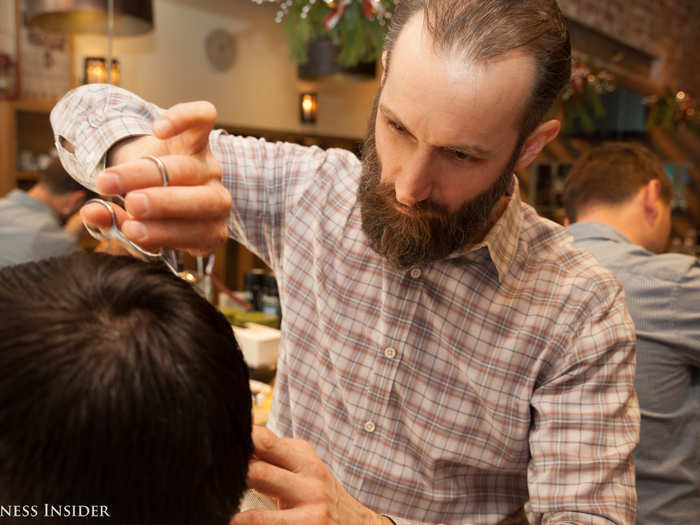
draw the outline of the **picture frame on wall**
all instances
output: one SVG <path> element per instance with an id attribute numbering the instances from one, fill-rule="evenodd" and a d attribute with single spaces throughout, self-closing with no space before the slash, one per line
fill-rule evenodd
<path id="1" fill-rule="evenodd" d="M 68 35 L 52 33 L 33 27 L 28 24 L 22 1 L 18 1 L 16 6 L 17 16 L 18 80 L 20 98 L 34 100 L 56 100 L 72 88 L 72 38 Z"/>
<path id="2" fill-rule="evenodd" d="M 11 0 L 8 2 L 0 2 L 0 101 L 5 100 L 14 100 L 17 96 L 17 46 L 15 16 L 15 3 Z"/>

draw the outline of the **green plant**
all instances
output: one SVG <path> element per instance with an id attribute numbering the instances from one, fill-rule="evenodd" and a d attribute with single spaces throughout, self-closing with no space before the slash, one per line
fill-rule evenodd
<path id="1" fill-rule="evenodd" d="M 601 99 L 601 94 L 615 90 L 614 79 L 609 72 L 602 70 L 591 63 L 587 63 L 574 59 L 572 63 L 572 72 L 569 86 L 562 95 L 561 101 L 564 115 L 563 133 L 571 133 L 580 130 L 587 134 L 591 134 L 596 131 L 596 121 L 606 115 Z"/>
<path id="2" fill-rule="evenodd" d="M 259 4 L 267 1 L 279 4 L 276 21 L 284 24 L 284 30 L 290 44 L 290 58 L 299 64 L 308 61 L 307 45 L 312 40 L 327 36 L 339 49 L 337 60 L 342 66 L 349 67 L 361 62 L 373 62 L 380 56 L 388 23 L 396 5 L 397 0 L 283 0 L 252 0 Z"/>
<path id="3" fill-rule="evenodd" d="M 669 131 L 673 131 L 679 126 L 683 124 L 689 128 L 696 132 L 700 132 L 700 116 L 696 108 L 696 100 L 684 91 L 675 91 L 667 87 L 662 95 L 654 95 L 647 97 L 645 101 L 649 107 L 649 111 L 646 124 L 648 129 L 655 126 L 661 127 Z"/>

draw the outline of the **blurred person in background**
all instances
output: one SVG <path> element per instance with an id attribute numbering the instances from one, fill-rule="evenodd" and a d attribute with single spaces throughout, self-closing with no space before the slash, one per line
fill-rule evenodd
<path id="1" fill-rule="evenodd" d="M 642 414 L 640 442 L 635 452 L 638 499 L 638 521 L 639 525 L 695 523 L 700 515 L 700 282 L 700 264 L 695 257 L 673 253 L 662 253 L 668 242 L 671 226 L 672 185 L 658 158 L 642 146 L 617 143 L 592 149 L 574 163 L 565 186 L 564 201 L 570 229 L 578 246 L 589 251 L 605 266 L 614 272 L 623 285 L 629 310 L 636 326 L 637 344 L 637 368 L 635 384 Z"/>
<path id="2" fill-rule="evenodd" d="M 79 250 L 81 237 L 87 233 L 77 212 L 92 193 L 71 178 L 56 159 L 41 175 L 39 181 L 29 190 L 14 189 L 6 196 L 0 200 L 0 267 L 66 254 Z"/>

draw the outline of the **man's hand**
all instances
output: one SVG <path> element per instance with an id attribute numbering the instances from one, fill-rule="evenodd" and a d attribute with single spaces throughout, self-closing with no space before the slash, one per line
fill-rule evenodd
<path id="1" fill-rule="evenodd" d="M 210 253 L 227 238 L 226 222 L 231 206 L 231 197 L 221 183 L 221 168 L 209 148 L 208 137 L 216 120 L 216 109 L 209 102 L 193 102 L 174 105 L 153 123 L 153 136 L 143 136 L 124 140 L 113 147 L 108 154 L 108 168 L 97 177 L 97 188 L 103 195 L 125 195 L 126 212 L 114 205 L 120 228 L 129 239 L 149 250 L 165 247 L 188 250 L 195 254 Z M 81 213 L 91 226 L 106 228 L 112 223 L 107 210 L 98 204 L 84 206 Z M 147 155 L 157 155 L 167 168 L 170 185 L 162 188 L 162 178 L 157 166 L 152 160 L 141 158 Z"/>
<path id="2" fill-rule="evenodd" d="M 263 427 L 254 426 L 253 438 L 256 454 L 249 467 L 248 486 L 278 501 L 281 510 L 251 510 L 235 515 L 230 525 L 257 525 L 261 524 L 278 525 L 370 525 L 389 524 L 390 520 L 376 514 L 362 505 L 343 489 L 307 442 L 300 440 L 279 438 Z"/>

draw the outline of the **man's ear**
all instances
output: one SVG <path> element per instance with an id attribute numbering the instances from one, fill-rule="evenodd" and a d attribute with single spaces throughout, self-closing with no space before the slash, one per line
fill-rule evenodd
<path id="1" fill-rule="evenodd" d="M 652 179 L 642 188 L 641 193 L 644 215 L 650 225 L 654 224 L 661 211 L 659 206 L 660 204 L 661 182 L 657 179 Z"/>
<path id="2" fill-rule="evenodd" d="M 524 142 L 515 165 L 516 170 L 529 166 L 548 143 L 555 139 L 559 132 L 562 124 L 557 120 L 550 120 L 539 125 L 527 138 Z"/>
<path id="3" fill-rule="evenodd" d="M 85 201 L 87 197 L 87 192 L 84 190 L 77 190 L 68 193 L 62 196 L 62 208 L 61 212 L 64 214 L 68 214 L 73 212 L 79 208 Z"/>

